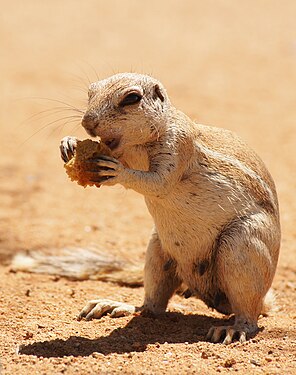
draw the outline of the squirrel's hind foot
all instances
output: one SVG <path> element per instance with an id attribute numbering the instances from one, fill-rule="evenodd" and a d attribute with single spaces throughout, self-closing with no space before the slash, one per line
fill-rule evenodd
<path id="1" fill-rule="evenodd" d="M 241 343 L 246 342 L 247 336 L 254 333 L 258 331 L 258 327 L 257 324 L 246 324 L 238 323 L 233 325 L 227 326 L 223 326 L 211 327 L 206 337 L 207 340 L 214 343 L 222 342 L 224 344 L 229 344 L 237 340 Z"/>

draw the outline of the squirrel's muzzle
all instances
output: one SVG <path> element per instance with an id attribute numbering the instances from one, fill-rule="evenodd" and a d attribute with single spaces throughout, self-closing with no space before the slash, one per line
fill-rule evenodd
<path id="1" fill-rule="evenodd" d="M 98 117 L 96 113 L 94 112 L 86 112 L 83 117 L 81 123 L 81 124 L 85 129 L 91 136 L 96 136 L 95 131 L 96 126 L 97 128 L 98 122 Z"/>

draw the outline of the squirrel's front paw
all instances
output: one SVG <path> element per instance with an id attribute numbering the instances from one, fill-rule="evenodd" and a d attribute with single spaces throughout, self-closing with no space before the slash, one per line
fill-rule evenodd
<path id="1" fill-rule="evenodd" d="M 110 300 L 106 299 L 99 299 L 97 300 L 93 300 L 89 301 L 80 313 L 77 319 L 80 320 L 83 318 L 90 320 L 95 318 L 100 319 L 103 315 L 108 314 L 112 317 L 119 317 L 134 314 L 136 309 L 135 306 L 120 302 Z"/>
<path id="2" fill-rule="evenodd" d="M 114 158 L 104 155 L 100 155 L 99 157 L 87 160 L 88 167 L 87 172 L 91 173 L 90 182 L 103 184 L 108 185 L 113 185 L 118 182 L 120 182 L 120 178 L 125 169 L 121 162 Z"/>
<path id="3" fill-rule="evenodd" d="M 67 136 L 61 140 L 60 147 L 60 151 L 62 160 L 66 163 L 74 156 L 74 153 L 77 146 L 77 140 L 79 140 L 75 137 Z"/>

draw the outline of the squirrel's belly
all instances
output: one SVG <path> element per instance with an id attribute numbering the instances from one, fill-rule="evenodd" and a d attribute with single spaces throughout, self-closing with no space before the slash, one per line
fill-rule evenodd
<path id="1" fill-rule="evenodd" d="M 148 207 L 154 220 L 155 227 L 164 252 L 181 264 L 187 269 L 196 262 L 205 257 L 212 251 L 215 241 L 221 230 L 221 226 L 208 221 L 203 217 L 198 215 L 198 211 L 192 214 L 191 210 L 187 211 L 186 209 L 181 210 L 160 208 L 159 205 L 157 210 L 153 210 L 153 207 Z"/>
<path id="2" fill-rule="evenodd" d="M 232 207 L 226 209 L 222 206 L 224 203 L 222 199 L 210 200 L 197 193 L 193 194 L 180 194 L 162 199 L 153 199 L 145 198 L 148 210 L 153 218 L 155 226 L 163 248 L 167 252 L 174 257 L 187 258 L 190 252 L 193 259 L 198 254 L 210 251 L 217 237 L 227 222 L 228 222 L 237 214 Z"/>

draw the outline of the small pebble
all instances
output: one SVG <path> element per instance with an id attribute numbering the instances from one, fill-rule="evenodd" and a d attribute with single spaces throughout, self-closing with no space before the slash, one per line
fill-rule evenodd
<path id="1" fill-rule="evenodd" d="M 92 357 L 95 358 L 102 358 L 105 356 L 103 354 L 98 352 L 94 352 L 93 354 L 92 352 Z"/>
<path id="2" fill-rule="evenodd" d="M 208 354 L 207 353 L 203 351 L 201 354 L 201 358 L 206 359 L 208 359 Z"/>
<path id="3" fill-rule="evenodd" d="M 253 359 L 252 360 L 251 358 L 250 363 L 256 366 L 261 366 L 261 363 L 260 362 Z"/>
<path id="4" fill-rule="evenodd" d="M 224 364 L 225 369 L 226 368 L 228 368 L 232 367 L 235 363 L 236 365 L 236 363 L 235 359 L 231 358 L 232 359 L 227 359 Z"/>
<path id="5" fill-rule="evenodd" d="M 28 331 L 27 331 L 25 335 L 24 334 L 24 339 L 31 339 L 33 337 L 33 333 Z"/>

